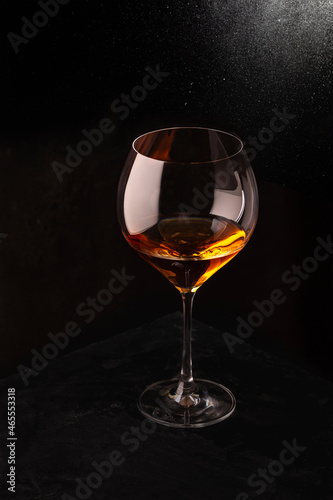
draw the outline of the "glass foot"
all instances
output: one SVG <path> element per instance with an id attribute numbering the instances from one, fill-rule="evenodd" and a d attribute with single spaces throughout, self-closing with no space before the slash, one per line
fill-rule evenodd
<path id="1" fill-rule="evenodd" d="M 163 425 L 181 428 L 195 428 L 208 426 L 219 422 L 229 417 L 235 409 L 236 405 L 236 401 L 234 395 L 225 387 L 217 383 L 202 379 L 195 379 L 190 389 L 184 390 L 184 383 L 176 379 L 171 379 L 157 382 L 147 387 L 141 395 L 138 403 L 138 407 L 141 413 L 147 418 Z"/>

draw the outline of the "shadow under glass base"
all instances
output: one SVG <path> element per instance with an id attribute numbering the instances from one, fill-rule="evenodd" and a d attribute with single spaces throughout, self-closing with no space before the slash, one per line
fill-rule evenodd
<path id="1" fill-rule="evenodd" d="M 236 401 L 234 395 L 225 387 L 217 383 L 202 379 L 195 379 L 193 382 L 193 387 L 191 391 L 184 391 L 183 383 L 177 379 L 171 379 L 157 382 L 147 387 L 141 395 L 138 403 L 138 407 L 141 413 L 149 419 L 163 425 L 181 428 L 195 428 L 208 426 L 219 422 L 229 417 L 235 409 L 236 405 Z"/>

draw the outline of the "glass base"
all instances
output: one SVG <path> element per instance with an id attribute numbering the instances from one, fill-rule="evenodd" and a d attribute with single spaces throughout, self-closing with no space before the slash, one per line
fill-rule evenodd
<path id="1" fill-rule="evenodd" d="M 234 395 L 225 387 L 217 383 L 202 379 L 195 379 L 190 388 L 184 388 L 184 383 L 177 379 L 171 379 L 157 382 L 147 387 L 141 395 L 138 403 L 138 407 L 141 413 L 149 419 L 166 426 L 181 428 L 195 428 L 208 426 L 219 422 L 229 417 L 235 409 L 236 405 L 236 401 Z"/>

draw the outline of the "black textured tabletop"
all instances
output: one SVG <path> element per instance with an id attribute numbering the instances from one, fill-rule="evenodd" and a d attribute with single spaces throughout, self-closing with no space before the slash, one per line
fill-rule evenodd
<path id="1" fill-rule="evenodd" d="M 332 443 L 333 382 L 332 353 L 333 240 L 332 171 L 333 158 L 332 41 L 332 0 L 183 0 L 160 2 L 153 0 L 3 0 L 1 22 L 0 169 L 0 378 L 0 392 L 1 472 L 0 499 L 31 500 L 118 500 L 137 499 L 246 500 L 250 498 L 286 500 L 333 500 Z M 133 139 L 148 131 L 175 126 L 203 126 L 231 132 L 241 137 L 258 182 L 260 203 L 259 221 L 251 241 L 239 255 L 202 287 L 194 312 L 199 320 L 232 332 L 237 320 L 258 314 L 257 303 L 264 304 L 279 290 L 285 294 L 247 342 L 233 344 L 234 353 L 222 332 L 195 321 L 193 336 L 194 375 L 225 384 L 237 397 L 237 408 L 230 419 L 207 428 L 179 430 L 148 423 L 135 407 L 140 392 L 150 383 L 176 375 L 181 366 L 182 316 L 165 314 L 180 307 L 179 293 L 158 273 L 134 253 L 121 234 L 116 209 L 118 182 Z M 113 272 L 131 276 L 124 292 L 104 298 Z M 16 396 L 15 437 L 5 423 L 15 421 L 7 412 Z M 15 494 L 8 490 L 14 475 L 9 462 L 15 454 Z M 55 350 L 53 338 L 62 334 L 65 345 Z M 34 359 L 35 353 L 46 352 L 48 342 L 48 361 Z M 20 376 L 16 370 L 22 365 L 35 369 Z M 67 333 L 75 321 L 82 334 Z M 308 365 L 317 376 L 300 368 Z M 284 354 L 298 366 L 281 359 Z M 159 317 L 154 323 L 136 328 Z"/>
<path id="2" fill-rule="evenodd" d="M 251 498 L 291 500 L 329 500 L 333 498 L 332 429 L 333 403 L 333 385 L 281 359 L 244 343 L 235 345 L 233 354 L 228 347 L 222 332 L 195 321 L 193 332 L 193 350 L 194 376 L 207 378 L 225 384 L 237 397 L 237 408 L 232 417 L 222 423 L 199 429 L 175 429 L 149 422 L 137 411 L 136 402 L 141 391 L 150 383 L 178 374 L 181 354 L 182 320 L 180 314 L 175 313 L 151 323 L 94 344 L 50 362 L 38 375 L 29 377 L 26 386 L 18 375 L 1 380 L 1 395 L 9 388 L 16 388 L 17 425 L 16 434 L 16 493 L 8 493 L 8 498 L 26 499 L 96 499 L 100 500 L 155 499 L 192 499 L 245 500 Z M 7 498 L 5 488 L 0 498 Z"/>

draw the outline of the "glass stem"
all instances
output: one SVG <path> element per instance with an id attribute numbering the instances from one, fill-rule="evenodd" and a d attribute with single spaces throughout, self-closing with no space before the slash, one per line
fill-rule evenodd
<path id="1" fill-rule="evenodd" d="M 183 344 L 182 361 L 180 383 L 183 383 L 183 394 L 188 394 L 193 391 L 194 386 L 193 382 L 192 369 L 191 337 L 192 319 L 192 311 L 193 299 L 196 292 L 182 292 L 183 310 Z"/>

